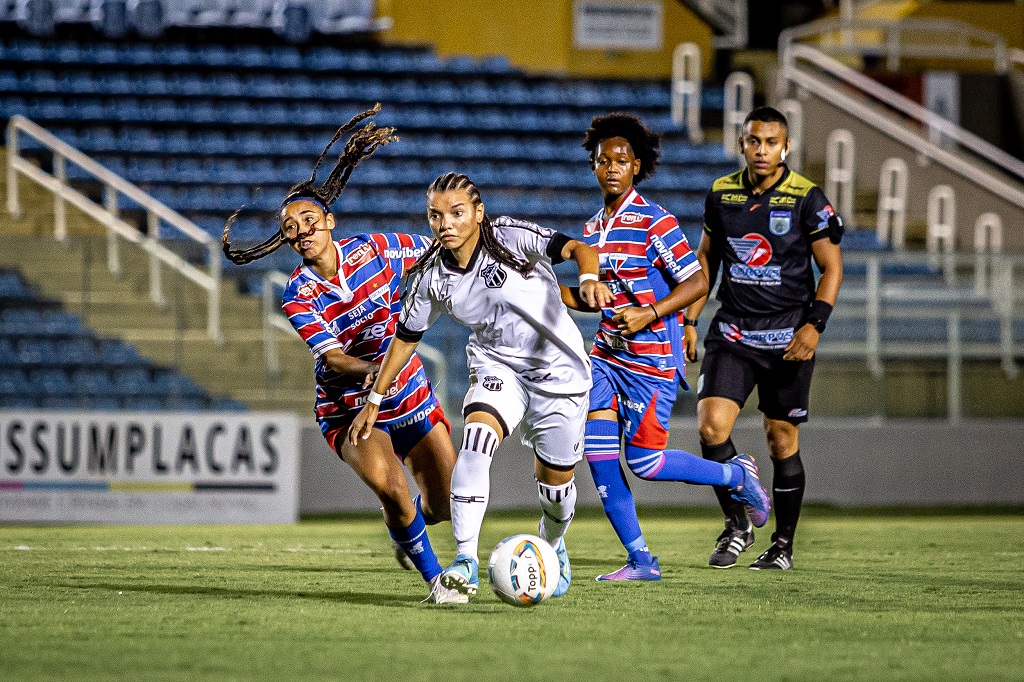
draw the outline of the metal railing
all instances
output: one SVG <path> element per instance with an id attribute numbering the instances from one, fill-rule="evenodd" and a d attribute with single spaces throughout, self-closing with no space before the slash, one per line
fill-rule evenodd
<path id="1" fill-rule="evenodd" d="M 1024 208 L 1024 193 L 1019 184 L 1010 182 L 999 174 L 934 142 L 906 123 L 908 118 L 958 144 L 960 152 L 968 152 L 1014 179 L 1024 181 L 1024 163 L 984 140 L 832 58 L 820 50 L 804 44 L 795 44 L 785 36 L 779 40 L 783 66 L 779 71 L 779 96 L 786 95 L 790 83 L 824 97 L 832 104 L 878 130 L 989 192 L 997 194 L 1017 206 Z M 903 119 L 888 115 L 874 106 L 869 100 L 881 103 L 901 115 Z M 830 79 L 801 67 L 801 62 L 809 63 L 835 80 Z M 860 93 L 861 97 L 849 93 L 850 88 Z"/>
<path id="2" fill-rule="evenodd" d="M 862 284 L 844 283 L 831 320 L 851 320 L 864 325 L 864 340 L 845 340 L 827 332 L 822 338 L 818 353 L 823 357 L 863 359 L 876 380 L 885 376 L 885 360 L 910 359 L 946 360 L 947 369 L 947 405 L 949 421 L 958 421 L 962 415 L 962 377 L 964 360 L 998 360 L 1006 377 L 1013 380 L 1019 376 L 1018 358 L 1024 358 L 1024 342 L 1015 338 L 1014 325 L 1024 321 L 1024 290 L 1015 284 L 1015 277 L 1024 276 L 1024 256 L 959 252 L 945 255 L 939 268 L 925 253 L 844 253 L 845 267 L 863 265 L 866 273 Z M 927 340 L 908 334 L 905 340 L 883 340 L 883 326 L 909 324 L 927 320 L 945 322 L 945 340 Z M 965 341 L 964 326 L 985 323 L 998 325 L 998 339 Z M 909 267 L 921 273 L 931 273 L 938 281 L 926 285 L 902 275 L 885 276 L 886 266 L 895 266 L 899 272 Z M 976 287 L 978 271 L 988 279 L 988 287 Z"/>
<path id="3" fill-rule="evenodd" d="M 222 267 L 220 243 L 193 223 L 131 183 L 118 176 L 23 116 L 15 115 L 9 121 L 6 132 L 7 154 L 7 211 L 16 218 L 22 215 L 17 178 L 19 173 L 32 180 L 51 192 L 54 198 L 54 238 L 62 242 L 67 239 L 67 204 L 73 205 L 103 225 L 107 231 L 107 268 L 118 277 L 122 273 L 119 238 L 136 246 L 149 255 L 149 292 L 151 301 L 160 308 L 166 304 L 163 288 L 162 267 L 169 267 L 207 292 L 207 336 L 218 343 L 224 342 L 221 327 L 221 291 Z M 206 271 L 195 266 L 162 244 L 160 231 L 163 224 L 175 229 L 190 240 L 204 246 L 207 252 Z M 71 186 L 67 178 L 67 163 L 74 164 L 102 185 L 103 205 L 98 204 Z M 20 135 L 28 136 L 52 152 L 53 174 L 46 172 L 21 155 Z M 141 207 L 146 216 L 146 233 L 121 219 L 119 208 L 121 196 Z"/>
<path id="4" fill-rule="evenodd" d="M 780 54 L 783 45 L 810 38 L 816 39 L 818 48 L 831 55 L 862 56 L 885 58 L 888 70 L 897 71 L 902 58 L 949 59 L 991 62 L 995 73 L 1006 73 L 1013 63 L 1024 63 L 1020 50 L 1009 48 L 1004 37 L 957 20 L 942 18 L 905 18 L 895 21 L 883 19 L 849 19 L 841 17 L 823 19 L 787 29 L 780 35 Z"/>
<path id="5" fill-rule="evenodd" d="M 268 270 L 264 273 L 261 290 L 264 344 L 264 355 L 269 377 L 280 377 L 281 371 L 277 332 L 282 331 L 299 340 L 298 334 L 281 310 L 280 304 L 282 291 L 287 285 L 289 277 L 281 271 Z M 448 362 L 443 353 L 431 345 L 421 342 L 417 347 L 416 352 L 432 365 L 429 377 L 434 386 L 444 389 L 435 392 L 446 413 L 451 412 L 451 402 L 448 396 Z"/>

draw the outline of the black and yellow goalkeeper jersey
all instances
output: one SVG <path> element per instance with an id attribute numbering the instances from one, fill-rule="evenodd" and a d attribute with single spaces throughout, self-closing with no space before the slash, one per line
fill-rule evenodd
<path id="1" fill-rule="evenodd" d="M 807 178 L 787 168 L 780 180 L 770 189 L 759 195 L 752 193 L 745 169 L 716 180 L 706 199 L 704 214 L 704 230 L 711 240 L 710 271 L 716 273 L 716 264 L 721 266 L 722 278 L 717 297 L 724 310 L 738 316 L 768 316 L 793 310 L 813 301 L 816 287 L 811 262 L 811 243 L 829 235 L 828 226 L 834 212 L 823 191 Z"/>

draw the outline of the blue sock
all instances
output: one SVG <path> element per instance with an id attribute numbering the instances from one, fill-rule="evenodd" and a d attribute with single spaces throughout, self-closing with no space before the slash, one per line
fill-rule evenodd
<path id="1" fill-rule="evenodd" d="M 389 527 L 388 529 L 391 536 L 409 557 L 424 579 L 428 582 L 441 573 L 442 569 L 432 549 L 426 530 L 426 523 L 417 505 L 417 514 L 412 523 L 406 528 L 396 529 Z"/>
<path id="2" fill-rule="evenodd" d="M 619 462 L 619 431 L 617 422 L 593 419 L 587 421 L 585 432 L 585 453 L 592 477 L 597 488 L 605 512 L 615 532 L 632 559 L 634 552 L 646 553 L 649 559 L 650 554 L 640 528 L 633 496 Z"/>
<path id="3" fill-rule="evenodd" d="M 677 481 L 695 484 L 720 485 L 733 487 L 741 481 L 742 473 L 738 466 L 710 461 L 688 452 L 679 450 L 652 450 L 627 444 L 625 449 L 626 461 L 632 472 L 644 480 L 654 480 Z"/>

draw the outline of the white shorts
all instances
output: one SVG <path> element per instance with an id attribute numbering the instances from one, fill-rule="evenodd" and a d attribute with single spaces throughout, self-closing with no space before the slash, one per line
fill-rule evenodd
<path id="1" fill-rule="evenodd" d="M 495 417 L 508 430 L 503 436 L 510 434 L 517 425 L 521 426 L 521 440 L 523 444 L 534 449 L 537 457 L 547 464 L 563 467 L 573 466 L 582 459 L 586 420 L 589 409 L 589 393 L 562 395 L 553 395 L 539 392 L 530 388 L 511 370 L 503 365 L 492 364 L 470 370 L 470 387 L 465 398 L 463 408 L 464 417 L 474 411 L 484 411 Z"/>

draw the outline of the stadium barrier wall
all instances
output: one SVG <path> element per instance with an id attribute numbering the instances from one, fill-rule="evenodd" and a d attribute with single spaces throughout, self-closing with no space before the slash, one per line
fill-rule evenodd
<path id="1" fill-rule="evenodd" d="M 433 44 L 443 56 L 466 54 L 478 57 L 497 54 L 504 55 L 515 65 L 533 72 L 606 77 L 668 78 L 671 74 L 673 50 L 678 43 L 695 42 L 701 47 L 704 77 L 710 76 L 713 56 L 711 28 L 683 4 L 674 0 L 655 0 L 661 7 L 662 24 L 659 48 L 642 50 L 617 47 L 606 49 L 579 49 L 574 42 L 574 0 L 533 0 L 501 3 L 490 0 L 458 0 L 444 4 L 444 20 L 440 19 L 438 5 L 415 0 L 380 0 L 377 13 L 394 19 L 393 28 L 385 33 L 385 38 L 392 43 Z M 611 3 L 618 7 L 638 4 L 638 0 Z"/>
<path id="2" fill-rule="evenodd" d="M 299 420 L 294 414 L 259 412 L 194 412 L 34 411 L 0 411 L 0 521 L 109 523 L 118 524 L 287 523 L 297 521 Z"/>
<path id="3" fill-rule="evenodd" d="M 956 426 L 938 420 L 812 420 L 801 428 L 801 456 L 807 468 L 807 502 L 843 506 L 949 506 L 1024 505 L 1024 467 L 1020 467 L 1020 444 L 1024 442 L 1024 422 L 1009 420 L 968 420 Z M 330 451 L 316 427 L 303 427 L 301 437 L 300 512 L 307 513 L 346 511 L 374 511 L 380 507 L 375 498 L 348 468 Z M 532 454 L 520 443 L 516 432 L 502 445 L 492 464 L 491 509 L 537 509 Z M 638 504 L 645 506 L 708 506 L 717 505 L 709 488 L 678 483 L 649 483 L 627 473 Z M 739 451 L 753 454 L 759 463 L 762 481 L 770 488 L 772 472 L 760 420 L 743 418 L 732 437 Z M 671 446 L 699 452 L 696 419 L 673 420 Z M 585 461 L 576 470 L 580 506 L 601 506 Z M 461 424 L 453 425 L 455 435 L 461 434 Z"/>

